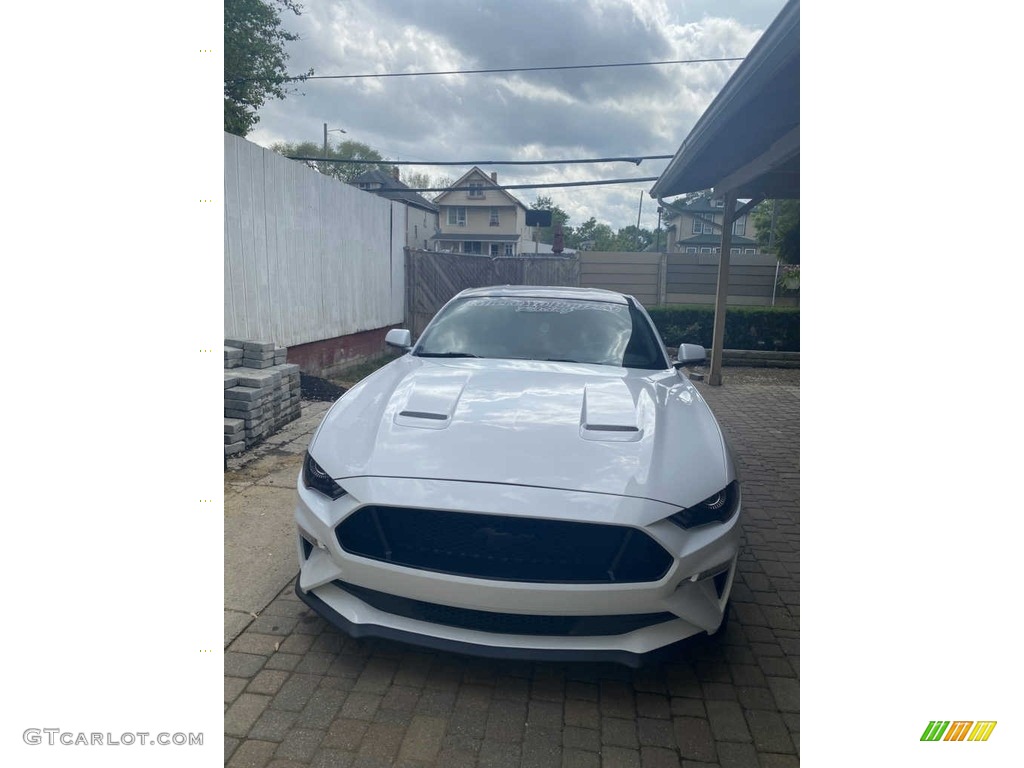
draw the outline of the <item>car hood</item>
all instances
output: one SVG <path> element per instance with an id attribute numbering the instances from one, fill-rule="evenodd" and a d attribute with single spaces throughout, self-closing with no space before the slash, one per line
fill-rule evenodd
<path id="1" fill-rule="evenodd" d="M 313 439 L 309 453 L 334 479 L 363 476 L 408 477 L 523 485 L 641 497 L 688 507 L 720 490 L 735 475 L 727 448 L 714 416 L 692 384 L 672 371 L 649 372 L 594 365 L 525 361 L 419 358 L 407 354 L 362 381 L 333 405 Z"/>

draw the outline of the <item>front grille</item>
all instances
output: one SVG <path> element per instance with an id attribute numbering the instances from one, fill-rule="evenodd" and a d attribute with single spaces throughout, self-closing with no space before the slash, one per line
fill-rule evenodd
<path id="1" fill-rule="evenodd" d="M 335 530 L 340 545 L 346 552 L 407 567 L 485 579 L 553 583 L 629 583 L 655 581 L 666 575 L 673 557 L 643 531 L 623 526 L 394 507 L 366 506 L 344 520 Z"/>
<path id="2" fill-rule="evenodd" d="M 440 625 L 494 633 L 545 636 L 573 636 L 578 637 L 619 635 L 678 618 L 669 612 L 604 616 L 551 616 L 512 614 L 457 608 L 396 596 L 335 580 L 333 584 L 375 608 L 390 614 Z"/>

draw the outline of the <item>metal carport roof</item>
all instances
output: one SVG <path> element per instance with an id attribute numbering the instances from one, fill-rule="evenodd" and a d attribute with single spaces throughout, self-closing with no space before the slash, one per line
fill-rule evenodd
<path id="1" fill-rule="evenodd" d="M 789 0 L 691 130 L 649 194 L 665 206 L 664 197 L 713 188 L 715 198 L 725 199 L 711 361 L 708 384 L 721 385 L 721 365 L 728 284 L 731 224 L 737 215 L 746 212 L 763 199 L 799 198 L 799 141 L 800 87 L 799 0 Z M 736 198 L 751 198 L 738 212 Z"/>
<path id="2" fill-rule="evenodd" d="M 717 197 L 727 195 L 744 198 L 799 198 L 799 69 L 800 57 L 799 34 L 799 0 L 789 0 L 694 126 L 650 192 L 652 197 L 660 198 L 713 188 Z"/>

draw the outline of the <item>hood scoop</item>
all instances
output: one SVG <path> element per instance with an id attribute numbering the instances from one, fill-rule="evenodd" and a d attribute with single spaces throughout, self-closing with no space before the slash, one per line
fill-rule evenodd
<path id="1" fill-rule="evenodd" d="M 407 410 L 400 412 L 399 416 L 403 417 L 429 419 L 440 420 L 446 420 L 450 418 L 450 415 L 427 412 Z"/>
<path id="2" fill-rule="evenodd" d="M 632 442 L 641 439 L 643 432 L 638 423 L 638 412 L 632 393 L 621 379 L 597 383 L 589 383 L 585 386 L 582 405 L 580 434 L 583 439 L 597 441 Z"/>
<path id="3" fill-rule="evenodd" d="M 403 391 L 396 391 L 397 401 L 401 406 L 394 418 L 394 424 L 424 429 L 445 429 L 450 425 L 460 398 L 470 377 L 468 373 L 459 371 L 438 371 L 428 375 L 417 377 L 414 382 Z"/>

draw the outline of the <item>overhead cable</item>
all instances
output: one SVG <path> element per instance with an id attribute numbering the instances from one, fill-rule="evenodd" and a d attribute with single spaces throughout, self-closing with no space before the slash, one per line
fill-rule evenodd
<path id="1" fill-rule="evenodd" d="M 250 82 L 267 81 L 278 82 L 343 79 L 389 78 L 452 75 L 488 74 L 540 71 L 554 71 L 651 66 L 728 62 L 741 62 L 744 57 L 721 57 L 716 58 L 634 62 L 574 65 L 478 69 L 414 72 L 374 73 L 339 75 L 316 75 L 285 77 L 247 78 L 236 78 L 230 82 Z"/>
<path id="2" fill-rule="evenodd" d="M 347 164 L 412 165 L 447 166 L 518 165 L 540 165 L 579 164 L 617 162 L 629 162 L 639 166 L 643 160 L 653 160 L 670 159 L 675 155 L 654 155 L 555 160 L 520 160 L 458 161 L 429 161 L 409 160 L 405 161 L 360 159 L 348 159 L 285 155 L 289 159 L 300 161 L 306 161 Z"/>
<path id="3" fill-rule="evenodd" d="M 484 191 L 495 189 L 502 190 L 535 189 L 594 186 L 637 183 L 655 182 L 659 177 L 639 177 L 631 178 L 554 183 L 506 185 L 489 185 L 482 187 Z M 384 187 L 372 190 L 374 193 L 395 192 L 434 192 L 471 191 L 470 187 L 415 188 L 401 187 Z M 479 188 L 471 188 L 477 191 Z"/>

